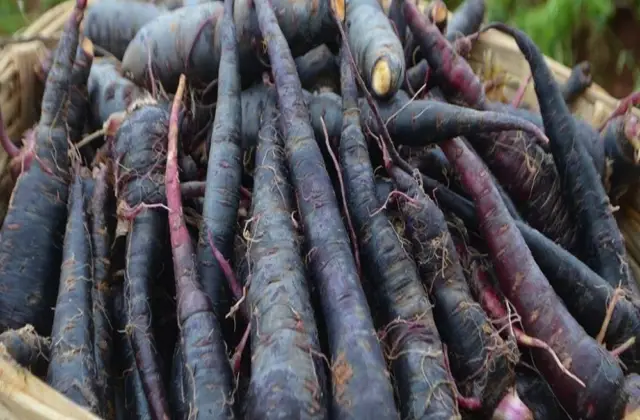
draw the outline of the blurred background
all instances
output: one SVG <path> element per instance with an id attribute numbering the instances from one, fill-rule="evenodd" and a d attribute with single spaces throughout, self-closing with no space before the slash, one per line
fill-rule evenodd
<path id="1" fill-rule="evenodd" d="M 640 21 L 640 0 L 487 0 L 487 20 L 498 20 L 508 22 L 526 31 L 546 54 L 568 66 L 583 60 L 589 60 L 592 64 L 595 81 L 616 97 L 621 97 L 640 87 Z M 5 36 L 28 24 L 41 13 L 62 0 L 0 0 L 0 36 Z M 445 0 L 446 4 L 453 10 L 462 0 Z"/>

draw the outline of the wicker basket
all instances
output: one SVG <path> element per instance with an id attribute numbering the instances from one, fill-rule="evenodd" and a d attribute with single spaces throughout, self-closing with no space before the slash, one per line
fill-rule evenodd
<path id="1" fill-rule="evenodd" d="M 0 103 L 9 134 L 14 141 L 27 129 L 33 126 L 37 121 L 42 90 L 42 84 L 35 74 L 40 60 L 51 46 L 47 40 L 56 40 L 76 0 L 70 0 L 51 9 L 16 36 L 25 38 L 37 36 L 44 39 L 11 45 L 0 51 Z M 94 420 L 99 419 L 87 412 L 53 390 L 41 381 L 0 354 L 0 419 L 43 420 L 65 419 Z M 475 71 L 486 79 L 501 75 L 504 82 L 499 92 L 491 92 L 509 99 L 529 74 L 529 67 L 510 38 L 496 31 L 489 31 L 480 37 L 473 49 L 470 60 Z M 621 224 L 632 260 L 630 265 L 640 277 L 640 238 L 636 233 L 640 231 L 640 194 L 635 193 L 640 189 L 635 188 L 629 195 L 621 212 Z M 574 112 L 597 127 L 615 107 L 618 101 L 607 94 L 601 87 L 595 85 L 574 104 Z M 13 185 L 7 170 L 7 155 L 0 147 L 0 221 L 4 217 Z M 548 63 L 559 82 L 565 82 L 571 70 L 549 58 Z M 537 107 L 534 91 L 529 86 L 523 101 L 532 106 Z M 627 419 L 640 418 L 640 413 L 630 413 Z"/>

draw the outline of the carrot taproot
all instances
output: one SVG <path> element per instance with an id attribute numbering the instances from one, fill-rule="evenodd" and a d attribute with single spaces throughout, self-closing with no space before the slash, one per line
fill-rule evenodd
<path id="1" fill-rule="evenodd" d="M 612 350 L 634 337 L 638 337 L 640 333 L 640 313 L 630 296 L 621 295 L 616 298 L 616 291 L 613 287 L 576 257 L 536 230 L 525 224 L 516 223 L 538 265 L 551 284 L 554 290 L 563 301 L 568 310 L 592 338 L 601 335 L 608 348 Z M 636 343 L 619 356 L 629 370 L 637 370 L 640 359 L 640 343 Z M 609 322 L 604 323 L 610 309 Z M 605 330 L 601 332 L 604 324 Z"/>
<path id="2" fill-rule="evenodd" d="M 94 168 L 95 187 L 91 201 L 91 241 L 93 257 L 93 270 L 92 309 L 94 329 L 94 355 L 96 366 L 96 383 L 101 396 L 99 407 L 102 418 L 115 419 L 113 371 L 112 357 L 114 344 L 113 339 L 114 331 L 113 308 L 111 260 L 111 243 L 114 235 L 115 225 L 115 202 L 112 187 L 110 183 L 111 170 L 110 165 L 102 164 Z"/>
<path id="3" fill-rule="evenodd" d="M 451 42 L 454 42 L 457 38 L 467 36 L 477 32 L 480 28 L 484 19 L 486 4 L 485 0 L 465 0 L 457 7 L 449 21 L 445 34 L 446 38 Z"/>
<path id="4" fill-rule="evenodd" d="M 493 23 L 485 27 L 497 29 L 513 37 L 531 67 L 536 92 L 545 129 L 550 139 L 549 147 L 562 183 L 562 188 L 572 214 L 577 220 L 579 226 L 578 235 L 582 250 L 582 256 L 594 270 L 615 287 L 621 284 L 625 287 L 631 287 L 632 281 L 626 259 L 626 252 L 620 231 L 613 216 L 609 200 L 592 160 L 588 153 L 583 141 L 579 138 L 575 123 L 556 83 L 539 49 L 525 33 L 501 23 Z"/>
<path id="5" fill-rule="evenodd" d="M 359 71 L 375 96 L 381 98 L 386 98 L 396 93 L 404 79 L 405 65 L 404 54 L 401 41 L 395 33 L 390 21 L 384 13 L 377 0 L 344 0 L 343 18 L 347 31 L 349 45 L 354 55 Z"/>
<path id="6" fill-rule="evenodd" d="M 126 254 L 124 295 L 126 324 L 125 339 L 135 356 L 135 370 L 140 379 L 152 418 L 162 419 L 170 415 L 162 371 L 162 362 L 152 327 L 153 318 L 151 304 L 154 289 L 162 282 L 163 266 L 156 263 L 167 255 L 167 223 L 162 204 L 165 198 L 163 183 L 168 125 L 168 113 L 164 106 L 148 103 L 135 108 L 123 121 L 114 138 L 114 176 L 116 180 L 115 189 L 117 198 L 118 236 L 126 235 Z"/>
<path id="7" fill-rule="evenodd" d="M 246 419 L 259 419 L 285 416 L 291 418 L 320 419 L 327 418 L 327 384 L 322 361 L 318 331 L 311 304 L 309 288 L 303 263 L 297 243 L 297 233 L 292 223 L 293 196 L 287 177 L 283 145 L 278 128 L 278 113 L 275 107 L 275 91 L 272 100 L 266 104 L 261 120 L 261 129 L 255 157 L 256 163 L 252 201 L 251 245 L 249 251 L 251 279 L 247 296 L 252 315 L 250 339 L 251 345 L 251 371 L 244 407 L 244 414 Z M 271 409 L 277 401 L 278 413 Z"/>
<path id="8" fill-rule="evenodd" d="M 9 329 L 0 334 L 0 353 L 5 352 L 15 360 L 20 365 L 32 371 L 34 375 L 42 377 L 46 374 L 50 358 L 51 338 L 39 335 L 31 325 L 26 325 L 18 330 Z"/>
<path id="9" fill-rule="evenodd" d="M 132 419 L 147 418 L 151 418 L 151 414 L 150 410 L 137 366 L 135 353 L 127 336 L 125 330 L 127 325 L 125 304 L 124 287 L 123 282 L 121 281 L 115 284 L 113 289 L 114 293 L 114 308 L 115 330 L 119 332 L 114 336 L 115 348 L 115 356 L 113 359 L 115 365 L 120 387 L 116 387 L 116 409 L 121 408 L 117 413 L 117 418 L 127 418 Z"/>
<path id="10" fill-rule="evenodd" d="M 99 404 L 96 380 L 96 366 L 94 357 L 92 307 L 92 272 L 90 235 L 87 229 L 88 223 L 86 213 L 85 185 L 88 169 L 82 170 L 78 165 L 70 190 L 68 206 L 68 219 L 64 242 L 60 284 L 52 330 L 51 358 L 47 373 L 47 384 L 71 400 L 95 413 Z"/>
<path id="11" fill-rule="evenodd" d="M 476 109 L 484 109 L 487 101 L 482 83 L 480 81 L 464 58 L 460 56 L 436 26 L 428 20 L 422 19 L 420 11 L 414 3 L 404 1 L 404 8 L 405 18 L 422 53 L 431 67 L 432 75 L 447 98 L 453 101 L 461 102 Z"/>
<path id="12" fill-rule="evenodd" d="M 52 323 L 51 308 L 55 306 L 62 255 L 62 245 L 67 215 L 66 203 L 70 178 L 69 167 L 67 121 L 61 116 L 68 103 L 68 94 L 71 74 L 78 41 L 78 28 L 83 17 L 86 0 L 78 0 L 66 23 L 57 48 L 54 63 L 48 75 L 42 102 L 41 117 L 35 132 L 34 150 L 34 162 L 19 177 L 12 193 L 8 210 L 0 231 L 0 289 L 4 290 L 0 295 L 0 332 L 10 328 L 20 328 L 27 324 L 33 325 L 38 333 L 45 336 L 49 335 Z"/>
<path id="13" fill-rule="evenodd" d="M 231 256 L 240 196 L 243 168 L 243 152 L 240 135 L 243 118 L 241 104 L 241 90 L 239 48 L 236 26 L 231 16 L 238 11 L 234 7 L 230 10 L 224 9 L 222 19 L 219 26 L 219 34 L 221 50 L 218 72 L 219 85 L 215 116 L 211 133 L 208 157 L 203 213 L 203 222 L 198 239 L 198 265 L 199 277 L 205 292 L 211 300 L 215 314 L 219 319 L 223 319 L 232 305 L 229 285 L 223 269 L 214 252 L 218 252 L 229 261 Z"/>
<path id="14" fill-rule="evenodd" d="M 117 0 L 93 2 L 87 9 L 86 18 L 84 22 L 83 34 L 94 43 L 110 53 L 120 61 L 123 57 L 127 46 L 143 26 L 165 12 L 162 8 L 147 2 L 133 2 Z"/>
<path id="15" fill-rule="evenodd" d="M 320 149 L 316 141 L 291 52 L 273 11 L 270 0 L 256 0 L 255 5 L 260 29 L 266 42 L 274 76 L 282 122 L 288 166 L 295 191 L 308 249 L 308 264 L 313 274 L 326 327 L 330 355 L 332 388 L 330 411 L 333 418 L 372 417 L 394 417 L 397 412 L 381 346 L 377 339 L 366 299 L 359 278 L 332 184 L 325 167 Z"/>
<path id="16" fill-rule="evenodd" d="M 514 343 L 505 341 L 501 338 L 480 306 L 474 300 L 468 287 L 456 249 L 442 212 L 420 189 L 416 181 L 408 174 L 396 167 L 392 171 L 392 176 L 398 188 L 414 201 L 401 199 L 400 208 L 406 222 L 416 262 L 423 282 L 435 306 L 435 321 L 443 341 L 447 346 L 451 369 L 462 396 L 480 399 L 483 411 L 491 414 L 514 382 L 513 366 L 518 359 Z"/>
<path id="17" fill-rule="evenodd" d="M 375 101 L 376 106 L 382 117 L 387 123 L 387 128 L 395 143 L 411 146 L 422 146 L 439 142 L 458 135 L 467 136 L 476 133 L 493 133 L 508 130 L 517 130 L 526 132 L 543 143 L 548 142 L 541 128 L 523 118 L 507 115 L 503 112 L 479 111 L 450 104 L 437 100 L 413 100 L 403 91 L 399 91 L 395 96 L 384 101 Z M 323 123 L 330 138 L 339 138 L 342 126 L 342 115 L 340 109 L 340 101 L 328 96 L 318 95 L 303 92 L 305 103 L 308 107 L 314 133 L 324 134 Z M 266 100 L 266 89 L 262 86 L 255 86 L 242 92 L 242 113 L 247 116 L 259 114 Z M 363 124 L 369 127 L 375 135 L 383 131 L 379 128 L 371 107 L 361 98 L 358 102 Z M 258 128 L 255 119 L 243 118 L 242 133 L 244 147 L 254 145 L 257 139 Z"/>
<path id="18" fill-rule="evenodd" d="M 523 327 L 528 334 L 548 343 L 572 373 L 586 384 L 585 388 L 580 387 L 553 362 L 547 352 L 532 350 L 536 364 L 549 382 L 554 392 L 570 414 L 587 419 L 605 416 L 619 417 L 624 409 L 623 374 L 615 360 L 586 333 L 561 302 L 533 258 L 530 251 L 503 203 L 482 161 L 458 138 L 443 143 L 441 147 L 460 175 L 461 181 L 474 200 L 479 226 L 500 283 L 501 289 L 521 316 Z"/>
<path id="19" fill-rule="evenodd" d="M 184 382 L 187 401 L 196 418 L 233 418 L 232 403 L 233 381 L 220 325 L 212 306 L 197 277 L 196 260 L 191 238 L 184 220 L 178 173 L 178 130 L 181 102 L 187 79 L 181 75 L 170 116 L 169 135 L 165 178 L 173 262 L 176 287 L 178 323 L 185 371 L 190 373 Z M 231 19 L 233 5 L 232 0 L 225 0 L 225 18 Z M 229 32 L 233 37 L 232 24 Z"/>
<path id="20" fill-rule="evenodd" d="M 349 61 L 343 56 L 341 63 L 341 90 L 343 97 L 343 130 L 340 142 L 340 159 L 346 181 L 347 198 L 354 220 L 368 273 L 380 306 L 380 313 L 385 333 L 384 343 L 398 394 L 400 410 L 403 418 L 451 418 L 459 415 L 453 385 L 446 369 L 442 344 L 434 321 L 428 296 L 421 285 L 416 265 L 406 253 L 385 211 L 377 211 L 380 207 L 376 194 L 373 169 L 369 159 L 368 147 L 360 125 L 357 103 L 357 88 Z"/>

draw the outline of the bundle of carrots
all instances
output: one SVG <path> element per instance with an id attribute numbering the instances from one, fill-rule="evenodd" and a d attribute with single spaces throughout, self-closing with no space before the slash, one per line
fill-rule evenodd
<path id="1" fill-rule="evenodd" d="M 0 340 L 6 352 L 68 398 L 105 419 L 620 419 L 639 406 L 640 341 L 640 293 L 630 268 L 612 204 L 640 173 L 640 121 L 627 112 L 632 98 L 599 131 L 570 113 L 568 105 L 591 85 L 587 65 L 578 65 L 564 87 L 555 82 L 538 48 L 525 33 L 499 22 L 483 26 L 484 0 L 468 0 L 451 16 L 440 0 L 421 8 L 410 0 L 393 0 L 383 8 L 376 0 L 223 0 L 170 8 L 148 3 L 78 0 L 51 60 L 43 65 L 46 79 L 39 123 L 25 136 L 21 148 L 0 132 L 16 183 L 0 236 Z M 490 27 L 512 36 L 529 64 L 540 111 L 532 111 L 519 104 L 523 90 L 510 104 L 491 101 L 465 58 L 478 35 Z"/>

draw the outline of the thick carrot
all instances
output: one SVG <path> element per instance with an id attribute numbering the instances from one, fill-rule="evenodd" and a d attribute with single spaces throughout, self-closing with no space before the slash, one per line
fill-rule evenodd
<path id="1" fill-rule="evenodd" d="M 621 295 L 616 297 L 616 290 L 581 261 L 536 230 L 526 225 L 518 223 L 517 225 L 531 252 L 537 263 L 571 314 L 592 337 L 601 335 L 608 348 L 614 349 L 622 345 L 631 338 L 640 336 L 640 315 L 636 304 L 626 296 Z M 620 357 L 630 371 L 637 370 L 640 362 L 640 343 L 636 340 L 633 346 L 622 353 Z M 609 322 L 605 324 L 607 313 L 610 309 Z M 604 325 L 605 330 L 601 332 Z"/>
<path id="2" fill-rule="evenodd" d="M 461 181 L 474 200 L 481 231 L 503 291 L 522 318 L 523 329 L 526 333 L 547 343 L 571 372 L 586 384 L 585 388 L 580 387 L 573 379 L 562 372 L 547 353 L 536 349 L 532 351 L 536 364 L 550 384 L 554 392 L 570 414 L 586 419 L 610 416 L 616 419 L 624 410 L 623 375 L 612 356 L 606 353 L 595 340 L 588 336 L 558 298 L 533 258 L 514 222 L 508 213 L 490 177 L 487 169 L 477 156 L 458 138 L 442 144 L 443 150 L 460 175 Z"/>
<path id="3" fill-rule="evenodd" d="M 589 62 L 585 61 L 577 64 L 573 67 L 569 77 L 562 87 L 561 90 L 564 101 L 568 104 L 572 103 L 590 87 L 593 81 L 591 71 L 591 67 Z"/>
<path id="4" fill-rule="evenodd" d="M 126 339 L 135 355 L 135 365 L 141 381 L 153 419 L 163 419 L 169 412 L 161 367 L 162 363 L 152 328 L 152 315 L 151 304 L 153 292 L 160 284 L 164 267 L 156 262 L 163 259 L 167 253 L 167 227 L 166 216 L 161 206 L 165 196 L 163 182 L 168 124 L 168 114 L 165 108 L 154 104 L 144 104 L 126 117 L 115 136 L 114 159 L 119 230 L 126 232 L 125 301 Z"/>
<path id="5" fill-rule="evenodd" d="M 497 29 L 513 37 L 529 63 L 545 129 L 550 139 L 549 147 L 562 182 L 563 192 L 579 227 L 579 238 L 583 251 L 584 258 L 591 267 L 614 287 L 620 284 L 629 288 L 633 280 L 630 275 L 622 236 L 613 216 L 609 200 L 597 172 L 582 140 L 578 136 L 576 125 L 540 50 L 527 35 L 518 30 L 501 23 L 494 23 L 487 26 Z"/>
<path id="6" fill-rule="evenodd" d="M 68 212 L 69 216 L 65 235 L 59 292 L 53 321 L 52 336 L 51 358 L 47 374 L 47 384 L 71 400 L 95 413 L 99 410 L 99 403 L 96 380 L 96 367 L 93 349 L 92 297 L 91 299 L 92 284 L 90 235 L 87 228 L 84 185 L 88 170 L 83 171 L 78 167 L 69 195 Z"/>
<path id="7" fill-rule="evenodd" d="M 321 75 L 330 74 L 337 71 L 338 67 L 336 58 L 327 45 L 323 44 L 312 49 L 305 54 L 295 59 L 296 68 L 303 87 L 308 88 L 313 87 Z"/>
<path id="8" fill-rule="evenodd" d="M 26 325 L 18 330 L 8 330 L 0 334 L 0 353 L 5 352 L 13 358 L 20 365 L 30 370 L 37 376 L 42 377 L 46 374 L 50 358 L 50 352 L 51 338 L 40 336 L 31 325 Z"/>
<path id="9" fill-rule="evenodd" d="M 113 59 L 101 58 L 96 60 L 91 67 L 88 83 L 88 89 L 89 101 L 91 109 L 91 123 L 94 129 L 101 128 L 103 125 L 112 114 L 126 111 L 134 102 L 147 96 L 148 92 L 136 85 L 132 82 L 121 75 L 120 64 Z"/>
<path id="10" fill-rule="evenodd" d="M 431 73 L 447 98 L 454 101 L 458 101 L 477 109 L 483 109 L 486 105 L 486 98 L 483 85 L 464 58 L 459 55 L 440 31 L 436 25 L 427 20 L 423 19 L 421 14 L 416 5 L 409 1 L 404 1 L 404 8 L 405 17 L 415 39 L 416 43 L 420 45 L 421 52 L 428 62 L 431 68 Z"/>
<path id="11" fill-rule="evenodd" d="M 99 404 L 101 416 L 107 420 L 115 418 L 113 371 L 112 363 L 114 327 L 112 293 L 111 248 L 115 227 L 115 205 L 110 177 L 112 174 L 110 166 L 102 164 L 94 169 L 95 186 L 91 202 L 91 241 L 93 256 L 93 287 L 92 294 L 94 334 L 94 351 L 96 367 L 96 381 L 101 398 Z"/>
<path id="12" fill-rule="evenodd" d="M 340 158 L 346 181 L 348 203 L 353 216 L 369 277 L 380 305 L 380 315 L 385 331 L 384 341 L 398 395 L 400 410 L 403 418 L 449 418 L 459 416 L 454 386 L 446 368 L 444 351 L 432 314 L 429 299 L 420 282 L 416 265 L 406 253 L 385 211 L 378 211 L 380 204 L 376 196 L 374 173 L 369 158 L 367 143 L 361 129 L 357 104 L 357 88 L 350 64 L 343 51 L 341 69 L 343 104 L 343 130 L 340 142 Z"/>
<path id="13" fill-rule="evenodd" d="M 572 252 L 580 251 L 577 239 L 577 230 L 566 199 L 562 191 L 562 186 L 552 156 L 520 132 L 508 131 L 501 134 L 493 142 L 491 137 L 484 135 L 469 136 L 470 142 L 486 163 L 493 174 L 515 203 L 524 220 L 553 240 Z"/>
<path id="14" fill-rule="evenodd" d="M 451 43 L 458 38 L 470 35 L 478 31 L 484 18 L 486 5 L 484 0 L 466 0 L 453 12 L 453 16 L 449 20 L 445 34 L 446 37 Z"/>
<path id="15" fill-rule="evenodd" d="M 211 134 L 207 165 L 206 186 L 203 213 L 203 220 L 198 243 L 198 264 L 199 276 L 204 291 L 211 300 L 215 314 L 220 319 L 224 319 L 231 305 L 228 285 L 224 271 L 214 253 L 213 247 L 229 261 L 232 253 L 237 214 L 239 205 L 243 166 L 242 157 L 243 152 L 240 135 L 242 120 L 239 50 L 236 27 L 232 18 L 235 9 L 227 10 L 229 4 L 219 25 L 219 32 L 221 51 L 218 73 L 219 84 L 216 111 Z"/>
<path id="16" fill-rule="evenodd" d="M 396 415 L 395 404 L 382 350 L 376 336 L 368 305 L 360 282 L 346 231 L 342 221 L 338 203 L 310 122 L 309 113 L 304 102 L 302 89 L 295 71 L 293 57 L 277 21 L 269 0 L 256 0 L 255 5 L 262 36 L 266 41 L 277 91 L 280 111 L 283 118 L 283 131 L 287 161 L 295 191 L 308 249 L 308 264 L 315 281 L 326 326 L 329 346 L 333 391 L 331 397 L 331 413 L 334 418 L 392 417 Z"/>
<path id="17" fill-rule="evenodd" d="M 187 401 L 196 418 L 209 419 L 215 418 L 226 419 L 233 418 L 232 404 L 233 381 L 220 325 L 214 313 L 213 308 L 197 277 L 196 262 L 191 237 L 184 220 L 178 173 L 178 122 L 182 98 L 186 82 L 185 76 L 181 76 L 170 115 L 169 137 L 165 177 L 174 272 L 176 285 L 178 322 L 180 334 L 180 342 L 186 371 L 189 375 L 184 382 Z M 225 18 L 231 19 L 233 5 L 232 0 L 225 0 Z"/>
<path id="18" fill-rule="evenodd" d="M 206 86 L 218 77 L 218 69 L 223 49 L 221 46 L 222 2 L 208 2 L 198 5 L 186 6 L 160 16 L 143 26 L 129 44 L 122 60 L 124 70 L 134 81 L 144 86 L 153 86 L 153 81 L 149 79 L 150 74 L 168 91 L 175 90 L 179 74 L 185 73 L 193 86 Z M 314 47 L 332 39 L 334 32 L 330 30 L 333 25 L 329 11 L 329 2 L 320 2 L 308 0 L 295 4 L 282 0 L 278 0 L 276 5 L 279 11 L 278 19 L 290 44 L 295 48 L 297 54 L 302 54 Z M 234 8 L 234 19 L 238 44 L 238 55 L 241 65 L 238 70 L 250 80 L 259 76 L 263 68 L 256 53 L 261 48 L 260 33 L 251 0 L 239 0 Z M 169 27 L 175 29 L 167 31 Z"/>
<path id="19" fill-rule="evenodd" d="M 257 146 L 252 205 L 251 245 L 249 249 L 251 280 L 247 297 L 252 316 L 251 325 L 251 375 L 245 401 L 245 419 L 287 418 L 322 419 L 327 418 L 327 391 L 318 333 L 310 298 L 304 266 L 297 242 L 297 233 L 292 223 L 293 196 L 287 177 L 283 144 L 277 129 L 278 113 L 275 109 L 275 91 L 273 100 L 266 104 L 261 120 L 260 139 Z M 277 413 L 272 409 L 277 405 Z"/>
<path id="20" fill-rule="evenodd" d="M 480 399 L 483 410 L 491 414 L 514 381 L 513 366 L 518 358 L 513 343 L 506 342 L 501 338 L 480 306 L 475 302 L 467 285 L 459 258 L 442 212 L 420 189 L 415 180 L 408 174 L 396 168 L 392 174 L 398 188 L 409 196 L 414 201 L 402 200 L 400 205 L 413 247 L 416 262 L 423 281 L 435 305 L 435 316 L 436 324 L 448 351 L 452 372 L 463 396 Z"/>
<path id="21" fill-rule="evenodd" d="M 32 324 L 40 335 L 49 335 L 52 321 L 51 307 L 54 307 L 62 257 L 62 245 L 67 215 L 66 205 L 69 181 L 68 133 L 66 120 L 63 116 L 67 105 L 73 62 L 78 42 L 78 28 L 82 19 L 86 0 L 78 0 L 67 22 L 57 48 L 55 61 L 48 75 L 43 96 L 41 118 L 36 130 L 34 163 L 19 177 L 12 193 L 7 214 L 0 229 L 0 290 L 0 331 Z"/>
<path id="22" fill-rule="evenodd" d="M 341 17 L 345 22 L 349 45 L 355 58 L 358 69 L 374 95 L 381 98 L 385 98 L 391 96 L 397 92 L 404 78 L 405 66 L 404 54 L 401 41 L 395 33 L 390 21 L 384 13 L 377 0 L 344 0 L 344 9 L 337 8 L 342 15 Z M 342 1 L 335 1 L 336 5 Z"/>
<path id="23" fill-rule="evenodd" d="M 117 0 L 94 2 L 88 7 L 83 31 L 84 35 L 94 43 L 115 56 L 118 60 L 122 60 L 127 47 L 138 31 L 147 23 L 166 12 L 162 8 L 147 2 L 136 2 Z"/>

